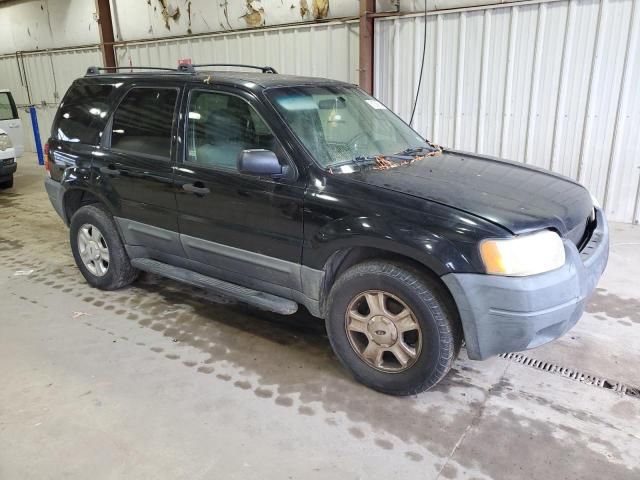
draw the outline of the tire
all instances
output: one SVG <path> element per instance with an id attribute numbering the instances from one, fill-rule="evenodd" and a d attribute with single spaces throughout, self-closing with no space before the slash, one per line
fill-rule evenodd
<path id="1" fill-rule="evenodd" d="M 70 240 L 72 252 L 77 265 L 87 282 L 94 287 L 104 290 L 115 290 L 131 284 L 137 277 L 139 273 L 131 264 L 112 217 L 101 204 L 90 204 L 82 207 L 75 212 L 70 223 Z M 106 245 L 108 256 L 108 261 L 102 260 L 89 265 L 82 259 L 81 250 L 88 251 L 82 244 L 84 240 L 78 236 L 81 229 L 90 232 L 90 237 L 95 243 L 94 245 L 100 245 L 103 252 Z M 99 241 L 94 240 L 95 233 L 99 234 Z M 99 273 L 97 266 L 102 269 Z"/>
<path id="2" fill-rule="evenodd" d="M 326 324 L 329 339 L 335 353 L 341 362 L 358 381 L 378 391 L 388 394 L 402 396 L 416 394 L 432 387 L 445 377 L 457 356 L 462 342 L 462 334 L 456 308 L 443 287 L 435 280 L 404 264 L 379 261 L 370 261 L 352 266 L 339 277 L 332 288 L 328 298 Z M 370 310 L 369 303 L 380 302 L 380 292 L 384 292 L 382 296 L 382 311 L 389 313 L 393 310 L 394 315 L 381 316 Z M 404 354 L 406 365 L 402 363 L 392 350 Z M 376 352 L 392 345 L 381 357 Z M 373 356 L 366 353 L 371 346 L 374 360 L 363 358 Z M 396 324 L 387 319 L 406 318 Z M 417 327 L 404 333 L 398 333 L 410 327 Z M 363 330 L 366 324 L 366 334 L 355 330 Z M 404 345 L 398 343 L 401 337 Z M 404 309 L 409 308 L 409 316 Z M 354 322 L 352 315 L 358 320 Z"/>
<path id="3" fill-rule="evenodd" d="M 14 179 L 12 175 L 9 179 L 0 183 L 0 188 L 4 189 L 8 189 L 13 187 L 14 183 Z"/>

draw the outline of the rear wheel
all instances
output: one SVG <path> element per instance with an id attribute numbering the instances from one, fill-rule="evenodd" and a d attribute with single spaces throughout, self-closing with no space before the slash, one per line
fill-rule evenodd
<path id="1" fill-rule="evenodd" d="M 331 291 L 328 302 L 327 331 L 333 348 L 337 356 L 359 381 L 381 392 L 396 395 L 410 395 L 426 390 L 438 383 L 448 372 L 458 353 L 462 341 L 458 320 L 446 294 L 438 283 L 409 266 L 392 263 L 374 261 L 360 264 L 349 269 L 337 280 Z"/>
<path id="2" fill-rule="evenodd" d="M 133 282 L 138 274 L 138 270 L 132 267 L 111 215 L 99 203 L 82 207 L 73 215 L 70 225 L 70 242 L 74 258 L 78 267 L 89 284 L 100 289 L 111 290 L 121 288 Z"/>

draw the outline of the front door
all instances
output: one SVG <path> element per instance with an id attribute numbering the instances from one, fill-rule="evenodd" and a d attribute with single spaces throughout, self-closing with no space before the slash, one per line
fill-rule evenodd
<path id="1" fill-rule="evenodd" d="M 102 153 L 93 159 L 93 168 L 98 181 L 103 183 L 102 190 L 110 193 L 116 209 L 116 220 L 128 245 L 141 247 L 140 255 L 158 258 L 159 254 L 183 255 L 179 240 L 176 202 L 173 181 L 173 162 L 176 148 L 175 134 L 177 112 L 182 89 L 180 85 L 163 87 L 135 85 L 126 92 L 116 108 L 105 130 Z"/>
<path id="2" fill-rule="evenodd" d="M 186 143 L 183 162 L 176 167 L 176 195 L 182 244 L 189 258 L 195 262 L 204 266 L 221 278 L 268 291 L 283 287 L 300 290 L 300 266 L 303 236 L 302 206 L 304 186 L 298 178 L 292 163 L 257 109 L 260 105 L 251 101 L 251 97 L 245 97 L 223 91 L 193 89 L 185 106 L 186 123 L 184 136 Z M 290 167 L 291 176 L 279 179 L 240 174 L 236 166 L 238 154 L 245 149 L 267 149 L 275 152 L 282 164 Z"/>

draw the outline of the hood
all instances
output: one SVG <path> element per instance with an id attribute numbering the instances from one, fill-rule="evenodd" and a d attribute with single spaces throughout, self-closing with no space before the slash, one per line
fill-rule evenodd
<path id="1" fill-rule="evenodd" d="M 441 155 L 422 159 L 407 165 L 385 170 L 366 169 L 354 174 L 352 178 L 357 181 L 426 199 L 470 213 L 498 225 L 516 234 L 547 228 L 553 228 L 576 243 L 580 242 L 593 208 L 591 196 L 583 186 L 565 177 L 540 169 L 513 162 L 468 153 L 446 150 Z"/>

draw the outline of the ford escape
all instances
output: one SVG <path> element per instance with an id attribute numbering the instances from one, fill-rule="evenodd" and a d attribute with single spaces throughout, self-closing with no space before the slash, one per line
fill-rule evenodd
<path id="1" fill-rule="evenodd" d="M 325 321 L 329 339 L 338 358 L 359 381 L 388 394 L 405 395 L 427 390 L 446 375 L 464 342 L 470 359 L 481 360 L 501 353 L 532 348 L 564 335 L 578 320 L 605 267 L 608 255 L 608 229 L 602 210 L 584 187 L 566 177 L 513 162 L 438 147 L 422 138 L 382 104 L 354 86 L 337 81 L 281 75 L 266 66 L 256 73 L 200 70 L 192 66 L 183 68 L 110 74 L 94 67 L 71 85 L 59 108 L 46 149 L 46 190 L 55 209 L 69 227 L 71 248 L 78 267 L 90 285 L 107 290 L 122 288 L 134 281 L 139 271 L 147 271 L 209 289 L 258 308 L 291 315 L 301 305 Z"/>

